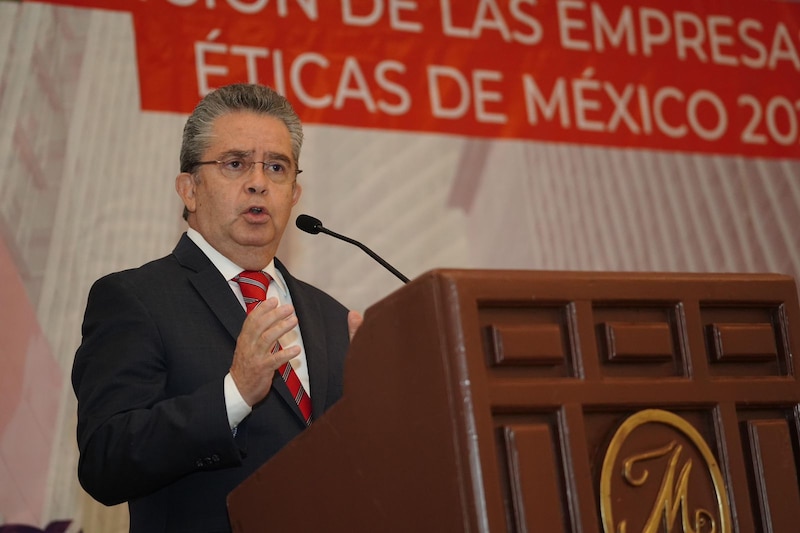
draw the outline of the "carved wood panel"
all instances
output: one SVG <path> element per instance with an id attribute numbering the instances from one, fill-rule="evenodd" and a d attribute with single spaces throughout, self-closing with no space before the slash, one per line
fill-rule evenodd
<path id="1" fill-rule="evenodd" d="M 481 383 L 489 400 L 496 469 L 483 467 L 487 493 L 500 486 L 507 532 L 717 532 L 797 532 L 800 495 L 798 468 L 800 425 L 800 390 L 792 358 L 792 341 L 798 339 L 796 293 L 792 283 L 781 288 L 729 279 L 646 280 L 620 276 L 593 282 L 572 281 L 569 287 L 557 276 L 532 283 L 529 291 L 520 291 L 520 280 L 513 279 L 517 294 L 506 293 L 502 279 L 463 293 L 461 307 L 476 306 L 476 326 L 480 332 L 486 381 Z"/>

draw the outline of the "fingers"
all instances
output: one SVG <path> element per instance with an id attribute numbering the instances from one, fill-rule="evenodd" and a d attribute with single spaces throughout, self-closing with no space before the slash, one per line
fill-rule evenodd
<path id="1" fill-rule="evenodd" d="M 293 345 L 286 348 L 283 348 L 271 354 L 274 362 L 274 370 L 276 370 L 296 357 L 300 354 L 300 347 L 297 345 Z"/>
<path id="2" fill-rule="evenodd" d="M 363 322 L 363 318 L 361 314 L 356 311 L 349 311 L 348 316 L 348 328 L 350 340 L 352 340 L 357 331 Z"/>
<path id="3" fill-rule="evenodd" d="M 270 390 L 274 371 L 300 353 L 300 347 L 296 345 L 285 347 L 273 353 L 273 349 L 281 337 L 293 329 L 298 324 L 292 305 L 278 305 L 277 299 L 271 298 L 254 308 L 247 317 L 237 340 L 230 372 L 243 399 L 251 406 L 263 399 Z"/>
<path id="4" fill-rule="evenodd" d="M 254 340 L 260 344 L 259 349 L 266 348 L 271 351 L 278 339 L 293 329 L 298 323 L 293 306 L 288 304 L 278 305 L 277 299 L 271 298 L 260 304 L 250 312 L 243 325 L 242 333 L 248 333 L 258 337 Z"/>

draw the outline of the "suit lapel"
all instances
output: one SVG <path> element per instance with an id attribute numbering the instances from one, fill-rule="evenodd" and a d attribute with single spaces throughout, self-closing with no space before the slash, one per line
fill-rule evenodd
<path id="1" fill-rule="evenodd" d="M 225 280 L 217 269 L 200 249 L 184 234 L 173 252 L 176 258 L 180 264 L 191 271 L 187 275 L 188 280 L 234 339 L 238 337 L 246 314 Z"/>

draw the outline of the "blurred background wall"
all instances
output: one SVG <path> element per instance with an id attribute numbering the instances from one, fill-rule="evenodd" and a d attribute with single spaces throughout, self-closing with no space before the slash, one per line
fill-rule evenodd
<path id="1" fill-rule="evenodd" d="M 437 267 L 516 269 L 799 273 L 800 181 L 797 122 L 798 82 L 798 9 L 793 3 L 756 1 L 734 6 L 718 2 L 646 2 L 652 12 L 693 14 L 707 33 L 715 23 L 720 36 L 715 64 L 709 36 L 706 65 L 696 63 L 697 24 L 686 14 L 684 60 L 676 59 L 676 29 L 649 55 L 627 53 L 629 63 L 605 60 L 588 35 L 593 4 L 586 2 L 473 2 L 384 2 L 341 2 L 352 9 L 346 37 L 356 43 L 361 36 L 404 65 L 412 97 L 430 91 L 429 80 L 411 76 L 412 67 L 424 73 L 423 62 L 486 69 L 484 115 L 471 108 L 463 128 L 415 104 L 401 117 L 371 109 L 355 73 L 346 105 L 321 111 L 288 90 L 305 122 L 306 139 L 301 160 L 304 193 L 295 213 L 311 213 L 332 229 L 362 241 L 411 278 Z M 174 187 L 181 133 L 187 110 L 203 93 L 200 76 L 144 76 L 143 39 L 184 39 L 187 53 L 165 52 L 165 64 L 178 60 L 190 73 L 206 67 L 197 62 L 198 42 L 219 43 L 257 28 L 274 60 L 277 52 L 330 50 L 330 61 L 345 61 L 333 42 L 342 26 L 319 14 L 313 24 L 264 24 L 270 16 L 306 17 L 314 1 L 222 2 L 215 12 L 208 2 L 87 2 L 0 2 L 0 326 L 0 524 L 29 524 L 43 529 L 53 521 L 70 522 L 71 531 L 104 532 L 128 531 L 125 508 L 105 509 L 83 493 L 76 480 L 75 403 L 69 380 L 88 289 L 97 277 L 168 254 L 185 228 Z M 735 87 L 722 98 L 730 113 L 730 133 L 710 141 L 691 137 L 654 140 L 633 133 L 633 123 L 644 129 L 646 117 L 612 112 L 624 99 L 633 110 L 641 87 L 657 88 L 650 75 L 681 83 L 705 83 L 700 71 L 723 67 L 720 85 Z M 308 235 L 290 227 L 278 255 L 297 276 L 325 289 L 349 307 L 363 311 L 402 284 L 356 248 L 326 237 Z M 494 73 L 506 68 L 549 73 L 545 95 L 563 78 L 573 98 L 584 89 L 598 92 L 566 129 L 558 126 L 557 106 L 551 108 L 550 130 L 532 127 L 530 104 L 509 95 L 502 103 L 491 100 L 501 84 Z M 515 19 L 517 38 L 559 35 L 552 25 L 535 26 L 531 18 L 551 21 L 560 16 L 561 48 L 529 45 L 518 55 L 497 58 L 512 3 L 529 16 Z M 424 12 L 452 7 L 449 36 L 418 58 Z M 755 109 L 732 91 L 748 92 L 756 77 L 768 87 L 754 143 L 741 140 Z M 442 77 L 441 108 L 457 109 L 459 76 Z M 699 131 L 714 137 L 714 99 L 699 103 Z M 673 97 L 663 108 L 668 129 L 687 123 L 674 104 L 689 105 L 688 91 L 684 100 Z M 611 2 L 609 20 L 642 13 L 642 3 Z M 185 10 L 187 18 L 154 24 L 149 10 Z M 378 6 L 394 33 L 381 40 L 381 24 L 365 27 Z M 402 92 L 384 84 L 385 101 L 400 107 Z M 205 81 L 246 81 L 252 70 L 245 70 Z M 241 48 L 239 59 L 265 60 L 262 52 Z M 592 113 L 604 111 L 603 130 L 593 131 Z M 762 48 L 744 45 L 740 33 L 763 42 Z M 278 86 L 282 80 L 266 73 L 260 81 Z M 786 36 L 775 30 L 775 20 L 784 21 Z M 624 34 L 616 35 L 618 49 L 627 47 Z M 583 130 L 573 121 L 581 112 L 586 120 Z M 591 43 L 592 53 L 577 51 L 582 43 Z M 310 85 L 319 95 L 326 80 Z M 191 15 L 207 25 L 189 25 Z M 537 120 L 545 122 L 545 101 Z"/>

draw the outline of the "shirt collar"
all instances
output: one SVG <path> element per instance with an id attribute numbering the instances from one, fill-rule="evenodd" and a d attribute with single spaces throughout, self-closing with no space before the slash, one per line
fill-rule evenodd
<path id="1" fill-rule="evenodd" d="M 201 250 L 209 259 L 226 280 L 230 281 L 245 269 L 237 265 L 210 245 L 200 233 L 192 228 L 187 228 L 187 235 Z M 262 271 L 268 275 L 277 282 L 277 287 L 283 296 L 288 294 L 286 283 L 281 273 L 275 268 L 274 257 Z"/>

